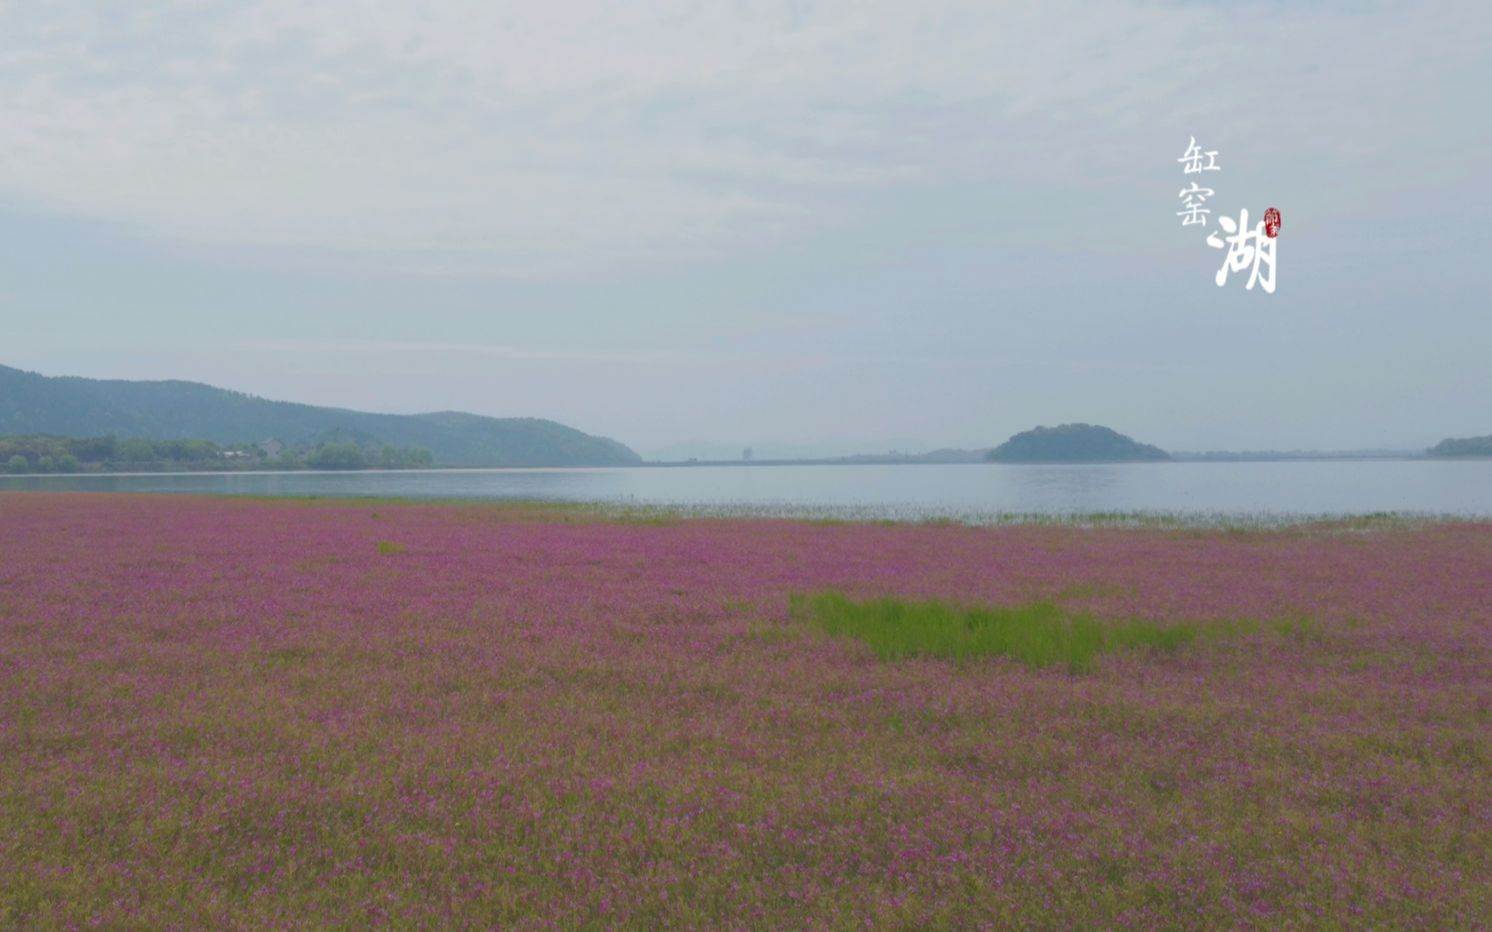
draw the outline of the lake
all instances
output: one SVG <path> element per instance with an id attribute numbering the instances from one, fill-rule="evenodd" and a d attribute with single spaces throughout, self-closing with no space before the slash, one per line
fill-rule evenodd
<path id="1" fill-rule="evenodd" d="M 1073 465 L 787 465 L 327 472 L 181 473 L 0 477 L 0 491 L 21 489 L 267 495 L 378 496 L 421 498 L 515 499 L 696 506 L 744 510 L 843 511 L 865 516 L 903 517 L 1013 513 L 1057 514 L 1126 511 L 1237 515 L 1337 515 L 1388 511 L 1492 517 L 1492 460 L 1333 460 L 1319 461 Z"/>

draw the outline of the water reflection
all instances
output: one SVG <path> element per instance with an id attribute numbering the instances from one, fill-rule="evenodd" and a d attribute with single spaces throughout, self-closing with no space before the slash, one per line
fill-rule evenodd
<path id="1" fill-rule="evenodd" d="M 997 480 L 1010 484 L 1010 494 L 1016 500 L 1030 503 L 1030 507 L 1018 510 L 1038 512 L 1093 512 L 1114 510 L 1113 503 L 1132 498 L 1125 488 L 1134 470 L 1145 468 L 1139 464 L 1129 465 L 1107 464 L 1103 465 L 1018 465 L 991 468 Z"/>

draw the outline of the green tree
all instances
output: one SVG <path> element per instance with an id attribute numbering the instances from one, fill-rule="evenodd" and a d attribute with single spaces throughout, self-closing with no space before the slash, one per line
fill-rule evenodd
<path id="1" fill-rule="evenodd" d="M 7 469 L 10 473 L 21 474 L 29 472 L 29 463 L 25 456 L 17 454 L 10 457 L 7 464 Z"/>
<path id="2" fill-rule="evenodd" d="M 369 461 L 370 465 L 375 462 L 383 468 L 411 468 L 431 465 L 432 459 L 430 451 L 420 448 L 412 448 L 392 446 L 386 446 L 377 451 L 376 460 L 370 457 Z"/>
<path id="3" fill-rule="evenodd" d="M 56 460 L 50 455 L 43 455 L 38 459 L 36 471 L 46 473 L 56 472 L 57 468 Z"/>
<path id="4" fill-rule="evenodd" d="M 130 438 L 118 443 L 117 454 L 122 461 L 135 463 L 153 461 L 158 458 L 155 445 L 151 441 L 140 438 Z"/>
<path id="5" fill-rule="evenodd" d="M 70 441 L 70 451 L 80 460 L 84 462 L 105 462 L 116 458 L 118 449 L 118 441 L 112 434 L 107 436 Z"/>
<path id="6" fill-rule="evenodd" d="M 220 456 L 221 450 L 216 443 L 203 440 L 186 440 L 181 442 L 180 458 L 195 462 L 205 461 L 215 459 Z"/>
<path id="7" fill-rule="evenodd" d="M 66 453 L 57 458 L 57 464 L 59 472 L 69 473 L 76 472 L 79 467 L 79 460 L 71 453 Z"/>
<path id="8" fill-rule="evenodd" d="M 306 465 L 320 469 L 357 469 L 364 468 L 366 464 L 365 458 L 360 448 L 354 444 L 344 443 L 335 443 L 322 445 L 312 454 L 306 458 Z"/>

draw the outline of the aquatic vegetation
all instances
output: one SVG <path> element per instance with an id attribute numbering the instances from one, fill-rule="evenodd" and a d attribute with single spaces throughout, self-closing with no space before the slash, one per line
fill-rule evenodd
<path id="1" fill-rule="evenodd" d="M 583 510 L 525 506 L 0 493 L 0 928 L 495 927 L 1473 927 L 1492 914 L 1492 524 L 1471 522 L 1229 528 L 1039 524 L 987 527 L 665 516 L 621 521 Z M 1133 618 L 1189 641 L 1171 649 L 1119 646 L 1074 676 L 1063 663 L 965 662 L 917 653 L 886 663 L 856 638 L 826 636 L 792 608 L 792 594 L 834 592 L 848 605 L 886 604 L 985 607 L 992 630 L 1006 617 L 1089 618 L 1108 635 Z"/>

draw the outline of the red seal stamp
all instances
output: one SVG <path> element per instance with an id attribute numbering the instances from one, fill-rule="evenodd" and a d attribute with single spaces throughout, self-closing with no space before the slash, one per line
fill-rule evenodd
<path id="1" fill-rule="evenodd" d="M 1278 234 L 1281 227 L 1281 216 L 1279 211 L 1275 207 L 1270 207 L 1265 211 L 1263 219 L 1264 229 L 1267 236 L 1274 239 Z"/>

